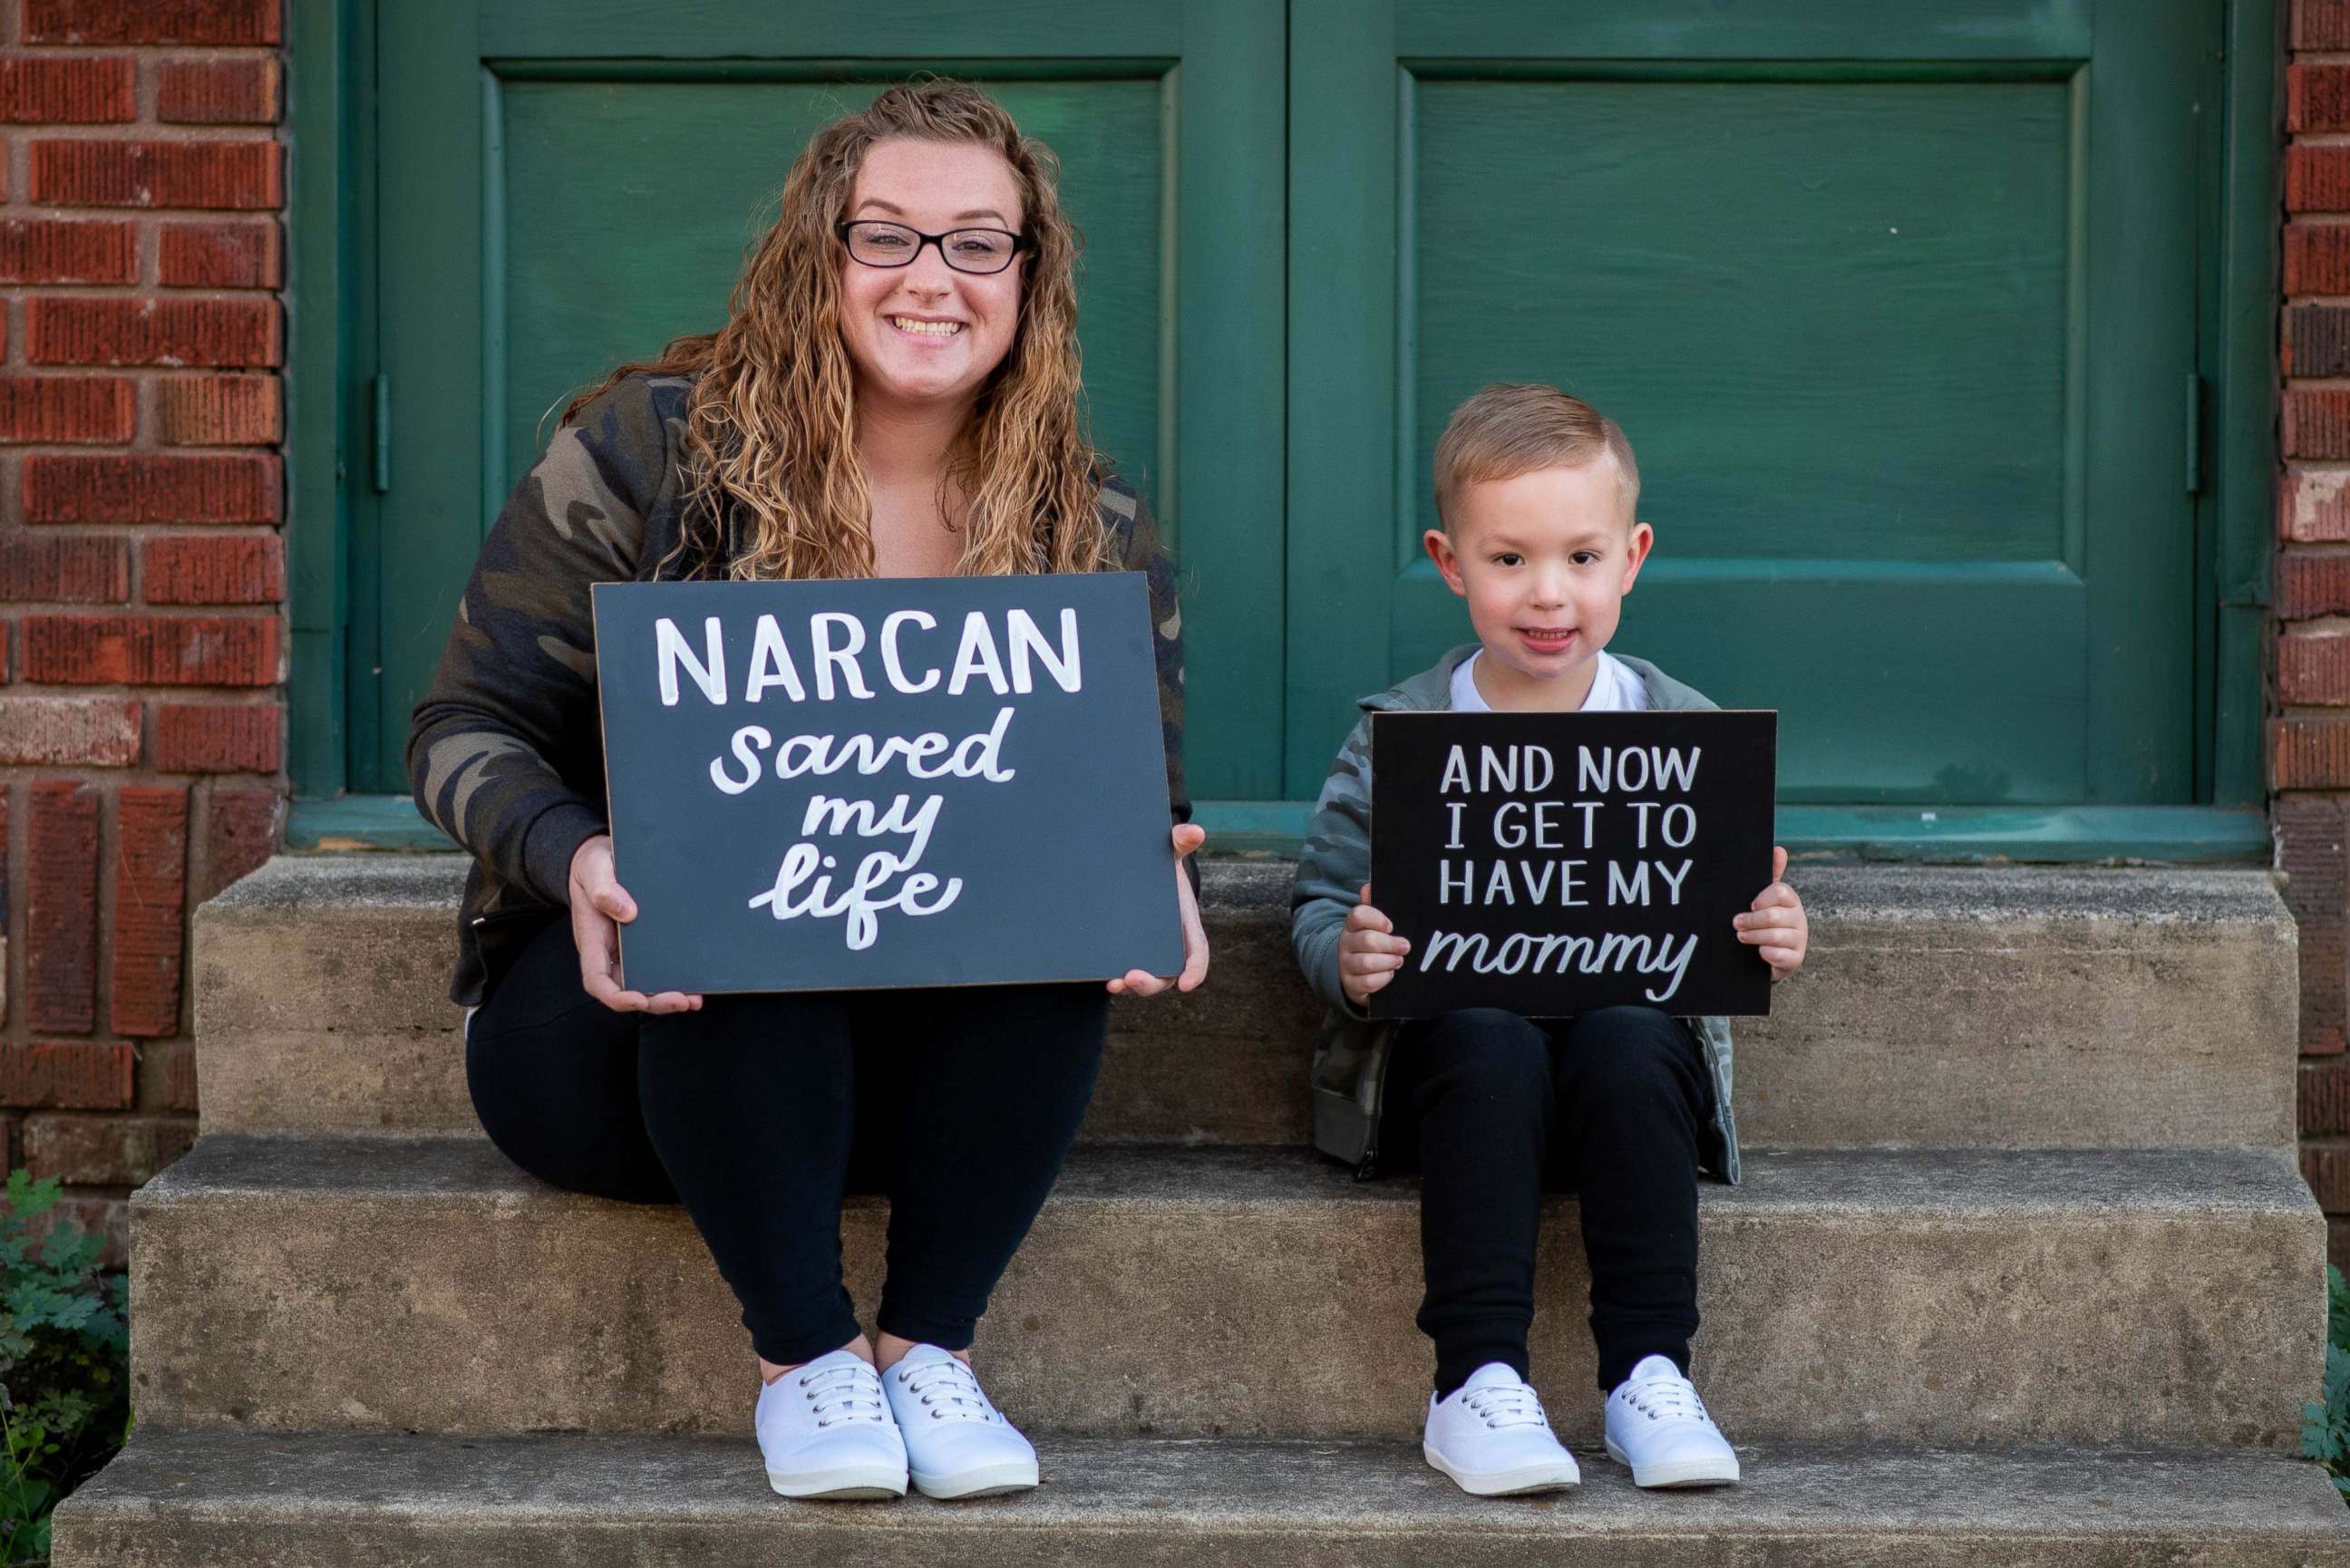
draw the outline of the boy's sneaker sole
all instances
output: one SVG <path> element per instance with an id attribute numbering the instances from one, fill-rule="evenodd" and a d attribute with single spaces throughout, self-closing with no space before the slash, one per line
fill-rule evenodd
<path id="1" fill-rule="evenodd" d="M 1641 1466 L 1634 1464 L 1611 1438 L 1605 1445 L 1610 1458 L 1631 1468 L 1636 1487 L 1649 1490 L 1684 1489 L 1738 1484 L 1741 1480 L 1740 1467 L 1733 1454 L 1729 1459 L 1701 1459 Z"/>
<path id="2" fill-rule="evenodd" d="M 1039 1469 L 1034 1461 L 1011 1460 L 975 1468 L 943 1477 L 927 1477 L 919 1472 L 910 1472 L 912 1485 L 926 1497 L 938 1501 L 962 1500 L 1003 1495 L 1035 1489 L 1039 1483 Z"/>
<path id="3" fill-rule="evenodd" d="M 860 1465 L 786 1475 L 770 1470 L 766 1473 L 772 1490 L 778 1495 L 802 1501 L 883 1501 L 904 1497 L 908 1485 L 905 1472 L 874 1465 Z"/>
<path id="4" fill-rule="evenodd" d="M 1579 1470 L 1570 1455 L 1564 1467 L 1549 1462 L 1493 1472 L 1472 1472 L 1457 1469 L 1443 1459 L 1432 1446 L 1423 1444 L 1423 1457 L 1430 1466 L 1450 1479 L 1467 1494 L 1483 1497 L 1518 1496 L 1567 1490 L 1580 1485 Z"/>

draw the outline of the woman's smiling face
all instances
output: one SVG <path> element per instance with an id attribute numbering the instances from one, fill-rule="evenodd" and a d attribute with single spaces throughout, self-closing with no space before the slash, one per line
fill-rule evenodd
<path id="1" fill-rule="evenodd" d="M 1025 252 L 999 274 L 977 275 L 950 269 L 936 244 L 925 244 L 909 265 L 877 268 L 858 262 L 841 245 L 841 332 L 857 374 L 859 399 L 912 409 L 971 401 L 1009 351 L 1018 329 Z M 1021 233 L 1024 218 L 1014 171 L 998 152 L 979 145 L 892 139 L 872 144 L 861 162 L 847 219 L 895 222 L 928 234 L 976 226 Z"/>

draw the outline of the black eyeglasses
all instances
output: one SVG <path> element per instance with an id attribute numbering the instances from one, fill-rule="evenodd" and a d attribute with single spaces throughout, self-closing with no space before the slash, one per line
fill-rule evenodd
<path id="1" fill-rule="evenodd" d="M 970 275 L 998 274 L 1010 265 L 1018 252 L 1030 246 L 1028 236 L 992 228 L 965 228 L 937 234 L 925 234 L 907 225 L 881 221 L 855 221 L 837 223 L 835 228 L 855 261 L 881 269 L 910 265 L 925 244 L 936 244 L 946 266 Z"/>

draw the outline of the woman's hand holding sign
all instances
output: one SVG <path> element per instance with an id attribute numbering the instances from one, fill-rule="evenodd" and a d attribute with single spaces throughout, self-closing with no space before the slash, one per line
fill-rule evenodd
<path id="1" fill-rule="evenodd" d="M 579 959 L 583 987 L 588 995 L 614 1011 L 666 1013 L 701 1010 L 702 997 L 671 991 L 650 996 L 622 988 L 619 981 L 619 926 L 636 919 L 638 906 L 616 880 L 612 836 L 598 834 L 583 841 L 571 860 L 567 888 L 571 927 Z"/>
<path id="2" fill-rule="evenodd" d="M 1349 1001 L 1358 1009 L 1366 1007 L 1371 994 L 1387 986 L 1410 950 L 1409 940 L 1394 935 L 1392 921 L 1370 903 L 1370 886 L 1366 882 L 1361 890 L 1360 900 L 1347 917 L 1339 940 L 1340 984 Z"/>
<path id="3" fill-rule="evenodd" d="M 1795 891 L 1783 880 L 1789 856 L 1783 846 L 1773 847 L 1773 882 L 1753 899 L 1749 911 L 1733 918 L 1740 942 L 1759 947 L 1760 955 L 1770 964 L 1774 983 L 1799 970 L 1804 961 L 1808 937 L 1807 916 Z"/>
<path id="4" fill-rule="evenodd" d="M 1137 970 L 1107 981 L 1107 989 L 1112 994 L 1155 995 L 1170 986 L 1185 993 L 1193 990 L 1206 979 L 1210 959 L 1209 945 L 1190 879 L 1181 862 L 1204 844 L 1206 832 L 1196 825 L 1185 824 L 1172 829 L 1172 843 L 1176 857 L 1175 875 L 1182 928 L 1185 961 L 1180 975 L 1171 980 Z"/>

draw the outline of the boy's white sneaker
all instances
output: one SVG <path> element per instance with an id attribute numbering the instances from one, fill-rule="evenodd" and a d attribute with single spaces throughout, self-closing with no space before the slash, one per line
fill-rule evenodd
<path id="1" fill-rule="evenodd" d="M 1423 1458 L 1464 1490 L 1477 1496 L 1516 1495 L 1556 1490 L 1580 1484 L 1579 1469 L 1574 1458 L 1555 1438 L 1534 1389 L 1505 1364 L 1495 1362 L 1480 1366 L 1459 1389 L 1440 1401 L 1431 1395 L 1423 1437 Z"/>
<path id="2" fill-rule="evenodd" d="M 1742 1477 L 1736 1455 L 1706 1411 L 1691 1383 L 1667 1356 L 1649 1355 L 1636 1365 L 1629 1376 L 1612 1392 L 1606 1404 L 1606 1449 L 1611 1458 L 1631 1468 L 1636 1485 L 1642 1488 L 1686 1488 L 1737 1483 Z"/>
<path id="3" fill-rule="evenodd" d="M 941 1500 L 987 1496 L 1035 1488 L 1040 1480 L 1036 1455 L 1028 1441 L 989 1400 L 971 1368 L 959 1358 L 936 1346 L 921 1343 L 895 1363 L 882 1379 L 889 1402 L 905 1442 L 913 1485 L 927 1497 Z"/>
<path id="4" fill-rule="evenodd" d="M 844 1348 L 799 1366 L 762 1387 L 754 1411 L 754 1426 L 771 1487 L 779 1495 L 799 1499 L 868 1500 L 903 1497 L 909 1480 L 907 1448 L 887 1409 L 879 1377 L 871 1365 Z"/>

